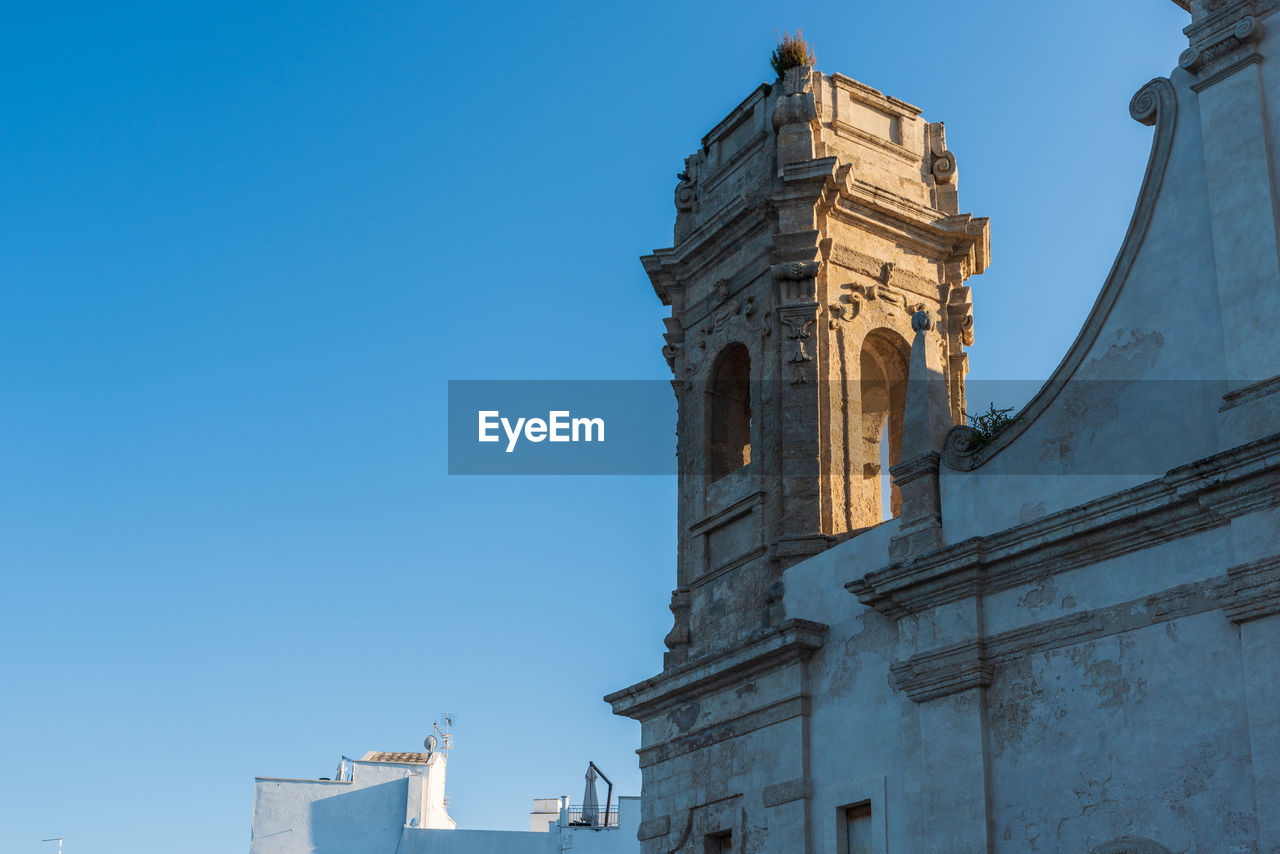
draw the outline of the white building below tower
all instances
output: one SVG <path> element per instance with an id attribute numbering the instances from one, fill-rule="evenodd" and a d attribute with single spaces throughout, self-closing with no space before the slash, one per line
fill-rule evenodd
<path id="1" fill-rule="evenodd" d="M 447 757 L 443 752 L 417 753 L 367 752 L 360 760 L 341 759 L 335 779 L 256 778 L 250 854 L 480 854 L 556 854 L 569 850 L 583 854 L 638 854 L 640 847 L 636 836 L 640 814 L 638 797 L 619 797 L 615 809 L 601 815 L 597 826 L 579 824 L 580 813 L 566 798 L 535 799 L 529 831 L 458 829 L 447 811 L 445 792 Z"/>

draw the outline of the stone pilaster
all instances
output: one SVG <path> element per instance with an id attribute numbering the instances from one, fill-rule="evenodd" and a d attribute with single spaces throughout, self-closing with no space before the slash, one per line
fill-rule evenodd
<path id="1" fill-rule="evenodd" d="M 982 635 L 981 600 L 975 595 L 919 616 L 907 616 L 898 623 L 905 642 L 912 645 L 918 620 L 942 618 L 952 628 L 941 647 L 921 651 L 891 668 L 893 684 L 917 704 L 921 743 L 914 762 L 920 796 L 926 807 L 922 839 L 914 840 L 919 850 L 966 854 L 986 854 L 991 850 L 986 690 L 992 681 L 993 668 L 986 658 Z"/>

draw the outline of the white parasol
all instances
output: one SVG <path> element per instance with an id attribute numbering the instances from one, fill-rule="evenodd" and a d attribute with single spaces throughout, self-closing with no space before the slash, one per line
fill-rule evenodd
<path id="1" fill-rule="evenodd" d="M 598 823 L 599 817 L 598 797 L 596 790 L 596 781 L 597 775 L 593 766 L 589 765 L 585 776 L 586 784 L 580 820 L 584 823 L 594 826 Z"/>

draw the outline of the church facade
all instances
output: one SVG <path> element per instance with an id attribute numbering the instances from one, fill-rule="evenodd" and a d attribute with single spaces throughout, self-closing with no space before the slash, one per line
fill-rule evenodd
<path id="1" fill-rule="evenodd" d="M 663 343 L 678 403 L 679 549 L 663 672 L 606 697 L 616 713 L 641 721 L 643 852 L 1083 852 L 1280 852 L 1280 248 L 1276 210 L 1280 184 L 1280 19 L 1277 0 L 1190 0 L 1187 48 L 1168 77 L 1152 80 L 1132 97 L 1132 118 L 1152 128 L 1152 152 L 1127 235 L 1085 325 L 1051 377 L 1011 423 L 983 433 L 965 425 L 966 351 L 976 332 L 968 282 L 989 264 L 988 221 L 961 210 L 958 165 L 942 127 L 914 106 L 845 77 L 800 67 L 759 88 L 710 131 L 679 177 L 674 244 L 642 259 L 657 295 L 671 310 Z"/>

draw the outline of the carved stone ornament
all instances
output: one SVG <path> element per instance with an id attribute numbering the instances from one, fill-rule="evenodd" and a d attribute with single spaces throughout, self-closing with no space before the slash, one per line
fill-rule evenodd
<path id="1" fill-rule="evenodd" d="M 675 372 L 675 362 L 684 345 L 685 335 L 683 327 L 679 319 L 675 317 L 669 317 L 662 319 L 667 331 L 663 335 L 664 345 L 662 349 L 662 354 L 672 371 Z"/>
<path id="2" fill-rule="evenodd" d="M 1160 93 L 1157 87 L 1149 83 L 1137 91 L 1132 98 L 1129 107 L 1130 114 L 1133 119 L 1144 125 L 1150 126 L 1155 124 L 1157 117 L 1158 107 L 1160 103 Z"/>
<path id="3" fill-rule="evenodd" d="M 930 312 L 922 310 L 918 310 L 912 314 L 911 321 L 912 330 L 918 333 L 932 331 L 935 325 L 933 317 Z"/>
<path id="4" fill-rule="evenodd" d="M 774 279 L 781 280 L 791 280 L 798 281 L 816 277 L 820 269 L 820 261 L 794 261 L 771 266 L 771 271 Z"/>
<path id="5" fill-rule="evenodd" d="M 973 306 L 969 288 L 965 287 L 951 289 L 947 306 L 948 328 L 963 346 L 972 346 L 974 342 L 974 323 Z"/>
<path id="6" fill-rule="evenodd" d="M 794 315 L 781 318 L 785 334 L 789 339 L 804 339 L 810 337 L 814 321 L 812 317 L 797 316 Z"/>
<path id="7" fill-rule="evenodd" d="M 849 293 L 841 297 L 841 304 L 831 306 L 833 313 L 841 319 L 851 320 L 858 315 L 863 301 L 870 303 L 880 301 L 886 314 L 894 315 L 893 308 L 901 307 L 907 314 L 913 314 L 925 309 L 925 303 L 913 299 L 906 293 L 888 285 L 888 280 L 892 277 L 893 263 L 886 263 L 882 269 L 880 281 L 872 284 L 854 283 L 846 283 L 841 287 L 849 289 Z"/>
<path id="8" fill-rule="evenodd" d="M 1230 73 L 1241 62 L 1257 57 L 1256 43 L 1262 39 L 1263 26 L 1253 15 L 1244 14 L 1232 24 L 1205 23 L 1205 27 L 1198 28 L 1194 25 L 1189 30 L 1193 43 L 1180 54 L 1178 62 L 1182 68 L 1201 79 L 1192 88 L 1197 90 Z M 1249 11 L 1248 4 L 1241 4 L 1235 14 Z"/>
<path id="9" fill-rule="evenodd" d="M 857 317 L 860 311 L 861 301 L 857 294 L 846 294 L 841 297 L 841 302 L 829 303 L 829 328 L 835 329 L 840 321 L 851 322 Z"/>
<path id="10" fill-rule="evenodd" d="M 677 175 L 679 182 L 675 191 L 675 205 L 678 213 L 696 213 L 697 201 L 697 195 L 698 167 L 702 158 L 701 153 L 685 158 L 685 169 Z"/>
<path id="11" fill-rule="evenodd" d="M 663 640 L 668 649 L 674 649 L 680 646 L 687 646 L 690 641 L 690 634 L 689 621 L 691 604 L 688 590 L 683 588 L 672 591 L 669 608 L 673 616 L 673 627 Z"/>
<path id="12" fill-rule="evenodd" d="M 785 95 L 778 100 L 772 118 L 772 123 L 775 130 L 789 124 L 806 123 L 817 119 L 819 115 L 817 102 L 812 91 L 812 67 L 788 69 L 783 79 Z"/>
<path id="13" fill-rule="evenodd" d="M 954 179 L 957 166 L 955 156 L 951 151 L 945 150 L 934 155 L 931 171 L 937 183 L 949 183 Z"/>
<path id="14" fill-rule="evenodd" d="M 955 470 L 968 471 L 977 467 L 982 461 L 977 452 L 983 447 L 981 434 L 969 425 L 957 425 L 950 428 L 944 440 L 943 457 L 949 467 Z"/>
<path id="15" fill-rule="evenodd" d="M 679 213 L 694 213 L 697 198 L 695 190 L 696 182 L 688 176 L 688 172 L 680 172 L 677 178 L 681 179 L 675 191 L 675 205 Z"/>
<path id="16" fill-rule="evenodd" d="M 731 300 L 726 302 L 715 310 L 709 332 L 715 332 L 723 330 L 729 323 L 733 317 L 739 313 L 742 307 L 741 303 L 735 300 Z"/>
<path id="17" fill-rule="evenodd" d="M 707 340 L 705 333 L 699 332 L 693 340 L 693 345 L 685 350 L 686 376 L 691 376 L 697 372 L 706 360 L 707 352 Z"/>
<path id="18" fill-rule="evenodd" d="M 699 196 L 698 183 L 701 166 L 705 159 L 704 154 L 700 152 L 685 158 L 685 168 L 677 175 L 679 182 L 674 192 L 674 199 L 677 212 L 674 234 L 675 241 L 679 243 L 690 236 L 696 228 L 699 205 Z"/>
<path id="19" fill-rule="evenodd" d="M 784 71 L 783 80 L 784 90 L 787 95 L 803 94 L 812 91 L 812 66 L 794 66 Z"/>
<path id="20" fill-rule="evenodd" d="M 784 334 L 790 342 L 786 359 L 790 367 L 790 384 L 803 384 L 807 382 L 804 365 L 812 361 L 813 356 L 807 352 L 805 342 L 811 335 L 815 320 L 814 316 L 798 315 L 785 315 L 780 317 Z"/>

